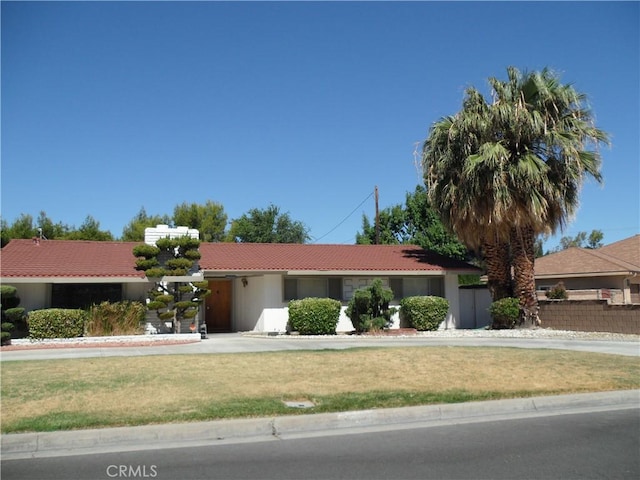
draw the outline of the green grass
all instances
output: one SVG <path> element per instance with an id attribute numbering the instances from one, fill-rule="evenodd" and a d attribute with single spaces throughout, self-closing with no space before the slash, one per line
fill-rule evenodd
<path id="1" fill-rule="evenodd" d="M 374 348 L 343 350 L 171 356 L 118 357 L 62 360 L 1 362 L 2 433 L 34 431 L 49 431 L 249 417 L 302 414 L 535 396 L 544 395 L 640 388 L 640 362 L 638 358 L 580 352 L 499 348 L 418 347 L 414 348 Z M 284 406 L 284 400 L 310 400 L 316 407 L 302 410 Z"/>

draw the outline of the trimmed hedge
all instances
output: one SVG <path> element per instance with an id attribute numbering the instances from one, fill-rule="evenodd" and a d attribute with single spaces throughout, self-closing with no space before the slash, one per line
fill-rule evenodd
<path id="1" fill-rule="evenodd" d="M 62 309 L 56 308 L 31 311 L 28 316 L 29 333 L 29 337 L 33 339 L 66 338 L 72 338 L 82 336 L 84 333 L 85 323 L 89 317 L 86 311 L 78 309 Z"/>
<path id="2" fill-rule="evenodd" d="M 445 319 L 449 308 L 449 302 L 444 298 L 436 296 L 415 296 L 403 298 L 400 302 L 400 317 L 405 320 L 415 329 L 421 331 L 435 331 Z"/>
<path id="3" fill-rule="evenodd" d="M 492 317 L 492 329 L 509 329 L 514 328 L 520 317 L 520 311 L 519 300 L 516 298 L 508 297 L 496 301 L 491 304 L 489 311 Z"/>
<path id="4" fill-rule="evenodd" d="M 291 331 L 296 331 L 304 335 L 324 335 L 335 334 L 340 315 L 341 303 L 337 300 L 326 298 L 306 298 L 299 300 L 293 300 L 289 302 L 289 327 Z"/>

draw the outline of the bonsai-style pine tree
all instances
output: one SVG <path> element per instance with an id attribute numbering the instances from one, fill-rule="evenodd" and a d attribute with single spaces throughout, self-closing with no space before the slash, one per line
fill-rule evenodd
<path id="1" fill-rule="evenodd" d="M 181 321 L 194 319 L 205 296 L 209 294 L 207 281 L 171 281 L 171 277 L 185 277 L 197 269 L 197 262 L 200 257 L 198 249 L 200 241 L 186 236 L 178 238 L 163 238 L 158 240 L 155 246 L 146 244 L 136 246 L 133 250 L 133 254 L 138 258 L 136 262 L 137 269 L 144 271 L 148 279 L 156 279 L 154 288 L 149 291 L 147 309 L 156 311 L 160 320 L 172 320 L 172 328 L 174 333 L 179 333 L 181 328 Z"/>
<path id="2" fill-rule="evenodd" d="M 11 333 L 15 328 L 16 324 L 24 321 L 25 315 L 25 309 L 17 306 L 20 304 L 20 299 L 17 294 L 17 290 L 14 286 L 8 285 L 1 285 L 0 289 L 1 315 L 1 334 L 0 345 L 7 345 L 11 343 Z"/>

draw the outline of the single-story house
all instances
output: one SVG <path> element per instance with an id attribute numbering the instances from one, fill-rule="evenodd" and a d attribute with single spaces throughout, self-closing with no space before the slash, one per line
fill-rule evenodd
<path id="1" fill-rule="evenodd" d="M 640 234 L 639 234 L 596 249 L 579 248 L 574 247 L 538 258 L 535 262 L 535 279 L 540 298 L 545 298 L 544 292 L 562 281 L 569 294 L 569 299 L 608 299 L 613 303 L 627 304 L 640 302 Z"/>
<path id="2" fill-rule="evenodd" d="M 328 297 L 341 300 L 343 307 L 337 331 L 350 331 L 354 328 L 344 311 L 355 290 L 379 278 L 394 291 L 396 304 L 401 298 L 414 295 L 436 295 L 445 297 L 451 303 L 445 326 L 451 328 L 461 327 L 458 275 L 480 273 L 476 267 L 409 245 L 326 245 L 304 244 L 201 243 L 200 248 L 199 275 L 209 282 L 211 293 L 200 311 L 198 321 L 206 324 L 209 332 L 247 331 L 286 332 L 289 300 L 309 297 Z M 1 250 L 0 265 L 0 282 L 17 286 L 22 306 L 29 310 L 56 307 L 80 307 L 102 301 L 134 300 L 143 301 L 152 285 L 140 271 L 136 270 L 132 242 L 110 242 L 14 239 Z M 394 327 L 400 327 L 396 314 Z"/>

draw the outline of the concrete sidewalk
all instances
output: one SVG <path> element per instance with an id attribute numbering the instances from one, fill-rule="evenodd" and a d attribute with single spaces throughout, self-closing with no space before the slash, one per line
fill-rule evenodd
<path id="1" fill-rule="evenodd" d="M 195 423 L 170 424 L 87 430 L 3 435 L 1 439 L 2 460 L 172 448 L 256 441 L 266 441 L 300 437 L 359 433 L 385 430 L 501 420 L 501 419 L 559 415 L 597 411 L 640 408 L 640 390 L 631 390 L 588 394 L 566 395 L 466 403 L 319 414 L 307 414 L 250 419 L 226 420 Z"/>
<path id="2" fill-rule="evenodd" d="M 341 335 L 312 337 L 247 335 L 236 333 L 210 335 L 208 339 L 185 344 L 134 346 L 91 346 L 75 347 L 71 343 L 64 349 L 59 342 L 55 348 L 48 348 L 25 350 L 0 350 L 0 361 L 29 360 L 39 360 L 120 356 L 197 354 L 236 353 L 299 350 L 338 350 L 352 348 L 375 347 L 405 347 L 452 346 L 530 348 L 569 350 L 593 352 L 629 356 L 640 356 L 640 342 L 634 339 L 629 341 L 596 339 L 588 339 L 572 336 L 550 336 L 540 333 L 535 337 L 508 337 L 501 331 L 483 331 L 471 336 L 463 331 L 464 336 L 443 336 L 436 334 L 399 337 Z"/>

